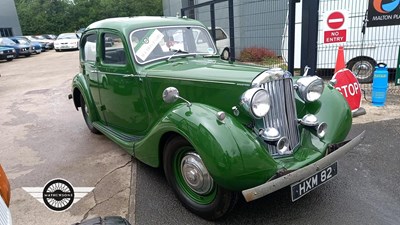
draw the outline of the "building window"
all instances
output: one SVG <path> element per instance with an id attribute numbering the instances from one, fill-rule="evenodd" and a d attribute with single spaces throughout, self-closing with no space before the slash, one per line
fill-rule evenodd
<path id="1" fill-rule="evenodd" d="M 9 37 L 14 36 L 12 30 L 12 28 L 0 28 L 0 37 Z"/>

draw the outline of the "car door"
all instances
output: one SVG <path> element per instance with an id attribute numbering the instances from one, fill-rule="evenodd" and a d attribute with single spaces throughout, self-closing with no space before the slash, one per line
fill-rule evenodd
<path id="1" fill-rule="evenodd" d="M 134 135 L 139 135 L 148 127 L 148 112 L 144 100 L 141 95 L 141 91 L 143 83 L 140 77 L 136 75 L 133 65 L 128 53 L 128 45 L 118 33 L 110 31 L 104 31 L 99 35 L 101 44 L 100 50 L 100 58 L 98 62 L 98 78 L 101 85 L 100 92 L 101 102 L 107 125 L 124 133 Z"/>
<path id="2" fill-rule="evenodd" d="M 97 37 L 98 33 L 95 31 L 91 31 L 90 33 L 86 33 L 84 37 L 82 38 L 81 47 L 84 51 L 81 51 L 81 64 L 82 72 L 84 75 L 86 81 L 89 86 L 90 93 L 94 103 L 93 107 L 95 107 L 99 117 L 100 122 L 105 123 L 105 119 L 102 111 L 100 98 L 99 85 L 98 77 L 97 60 Z"/>

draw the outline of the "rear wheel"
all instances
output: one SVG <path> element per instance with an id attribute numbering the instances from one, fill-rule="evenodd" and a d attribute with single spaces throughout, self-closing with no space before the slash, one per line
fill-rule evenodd
<path id="1" fill-rule="evenodd" d="M 361 57 L 350 60 L 346 67 L 351 70 L 356 76 L 359 82 L 362 83 L 371 83 L 373 79 L 373 77 L 374 69 L 376 65 L 376 63 L 373 59 L 365 57 Z"/>
<path id="2" fill-rule="evenodd" d="M 85 121 L 87 125 L 87 126 L 91 132 L 96 134 L 100 134 L 101 132 L 94 127 L 90 118 L 90 112 L 89 108 L 85 102 L 83 97 L 81 94 L 80 96 L 81 110 Z"/>
<path id="3" fill-rule="evenodd" d="M 164 170 L 166 178 L 176 195 L 186 208 L 199 216 L 208 220 L 215 220 L 224 216 L 234 208 L 238 198 L 238 194 L 223 188 L 214 182 L 211 176 L 208 172 L 201 158 L 189 142 L 182 137 L 175 137 L 166 144 L 163 156 Z"/>
<path id="4" fill-rule="evenodd" d="M 10 61 L 14 60 L 12 59 L 14 58 L 8 58 L 5 60 Z"/>

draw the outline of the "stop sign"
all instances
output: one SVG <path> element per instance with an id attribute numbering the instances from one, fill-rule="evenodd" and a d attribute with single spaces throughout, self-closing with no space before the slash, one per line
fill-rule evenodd
<path id="1" fill-rule="evenodd" d="M 355 111 L 360 107 L 361 103 L 361 97 L 362 97 L 359 83 L 355 75 L 348 69 L 342 69 L 335 73 L 332 79 L 336 79 L 337 83 L 336 82 L 335 88 L 344 96 L 348 103 L 352 111 Z"/>

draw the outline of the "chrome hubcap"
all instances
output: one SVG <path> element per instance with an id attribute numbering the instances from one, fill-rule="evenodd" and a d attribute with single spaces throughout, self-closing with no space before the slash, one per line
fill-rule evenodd
<path id="1" fill-rule="evenodd" d="M 187 185 L 195 192 L 199 194 L 208 194 L 211 190 L 213 186 L 213 182 L 212 178 L 205 167 L 199 155 L 195 153 L 189 153 L 184 156 L 181 162 L 181 169 L 182 175 Z"/>
<path id="2" fill-rule="evenodd" d="M 355 72 L 356 76 L 359 78 L 363 79 L 367 78 L 372 75 L 373 71 L 373 69 L 369 63 L 367 62 L 357 62 L 353 67 L 353 72 Z"/>

